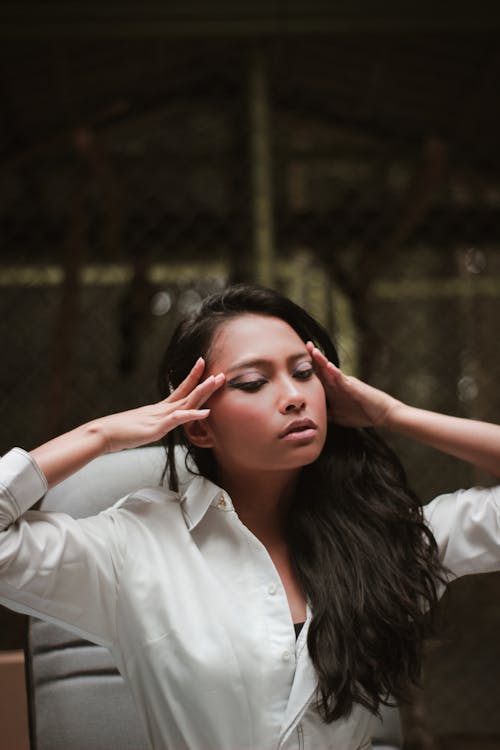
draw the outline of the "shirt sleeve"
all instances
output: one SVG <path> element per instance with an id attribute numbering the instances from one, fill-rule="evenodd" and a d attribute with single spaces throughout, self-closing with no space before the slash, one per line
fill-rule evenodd
<path id="1" fill-rule="evenodd" d="M 439 496 L 423 508 L 425 519 L 437 542 L 443 563 L 449 570 L 452 578 L 470 574 L 494 572 L 500 570 L 500 486 L 489 488 L 473 488 Z"/>
<path id="2" fill-rule="evenodd" d="M 63 625 L 79 635 L 109 648 L 116 641 L 116 625 L 115 618 L 119 573 L 123 556 L 117 512 L 107 511 L 85 519 L 74 519 L 67 514 L 27 510 L 48 490 L 46 480 L 29 454 L 19 449 L 14 449 L 0 460 L 0 603 L 21 613 L 32 615 Z"/>

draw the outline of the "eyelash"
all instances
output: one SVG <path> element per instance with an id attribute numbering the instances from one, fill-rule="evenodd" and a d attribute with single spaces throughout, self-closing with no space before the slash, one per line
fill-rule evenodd
<path id="1" fill-rule="evenodd" d="M 230 384 L 231 387 L 248 392 L 256 392 L 268 381 L 260 379 L 262 380 L 251 381 L 240 383 Z"/>
<path id="2" fill-rule="evenodd" d="M 310 366 L 310 368 L 302 370 L 299 370 L 294 373 L 294 377 L 298 378 L 300 380 L 306 380 L 310 378 L 315 372 L 314 368 Z"/>
<path id="3" fill-rule="evenodd" d="M 229 384 L 230 387 L 242 390 L 246 392 L 256 392 L 269 381 L 262 379 L 258 379 L 260 380 Z M 308 380 L 315 372 L 313 368 L 305 370 L 299 370 L 295 372 L 293 376 L 302 381 Z"/>

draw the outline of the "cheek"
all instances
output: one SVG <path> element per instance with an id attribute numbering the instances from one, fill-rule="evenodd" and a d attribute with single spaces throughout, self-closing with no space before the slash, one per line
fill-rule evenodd
<path id="1" fill-rule="evenodd" d="M 314 405 L 315 410 L 317 410 L 319 418 L 322 414 L 326 420 L 327 414 L 328 404 L 325 391 L 321 383 L 319 381 L 314 384 L 314 388 L 311 396 L 311 400 Z"/>
<path id="2" fill-rule="evenodd" d="M 252 402 L 235 399 L 225 399 L 223 393 L 218 398 L 212 397 L 211 413 L 207 420 L 220 442 L 239 442 L 248 440 L 250 433 L 259 432 L 261 435 L 269 412 L 263 405 L 259 410 L 256 401 Z"/>

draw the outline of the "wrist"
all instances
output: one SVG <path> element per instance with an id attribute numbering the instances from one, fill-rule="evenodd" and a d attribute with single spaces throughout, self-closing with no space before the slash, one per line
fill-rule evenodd
<path id="1" fill-rule="evenodd" d="M 105 452 L 105 441 L 102 432 L 95 423 L 87 423 L 71 431 L 53 439 L 34 449 L 30 453 L 45 477 L 49 486 L 53 486 L 62 480 Z"/>
<path id="2" fill-rule="evenodd" d="M 391 397 L 391 401 L 384 413 L 381 421 L 380 426 L 389 430 L 397 431 L 401 424 L 404 422 L 405 416 L 411 408 L 403 402 Z"/>
<path id="3" fill-rule="evenodd" d="M 106 432 L 101 420 L 96 419 L 77 428 L 81 433 L 82 439 L 86 444 L 90 453 L 89 461 L 103 454 L 111 452 L 112 448 L 110 436 Z"/>

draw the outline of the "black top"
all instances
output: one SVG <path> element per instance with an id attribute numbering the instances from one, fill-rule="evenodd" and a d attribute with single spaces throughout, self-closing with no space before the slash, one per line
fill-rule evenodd
<path id="1" fill-rule="evenodd" d="M 305 623 L 303 622 L 299 622 L 301 623 L 294 623 L 296 637 L 297 639 L 299 635 L 302 628 Z"/>

